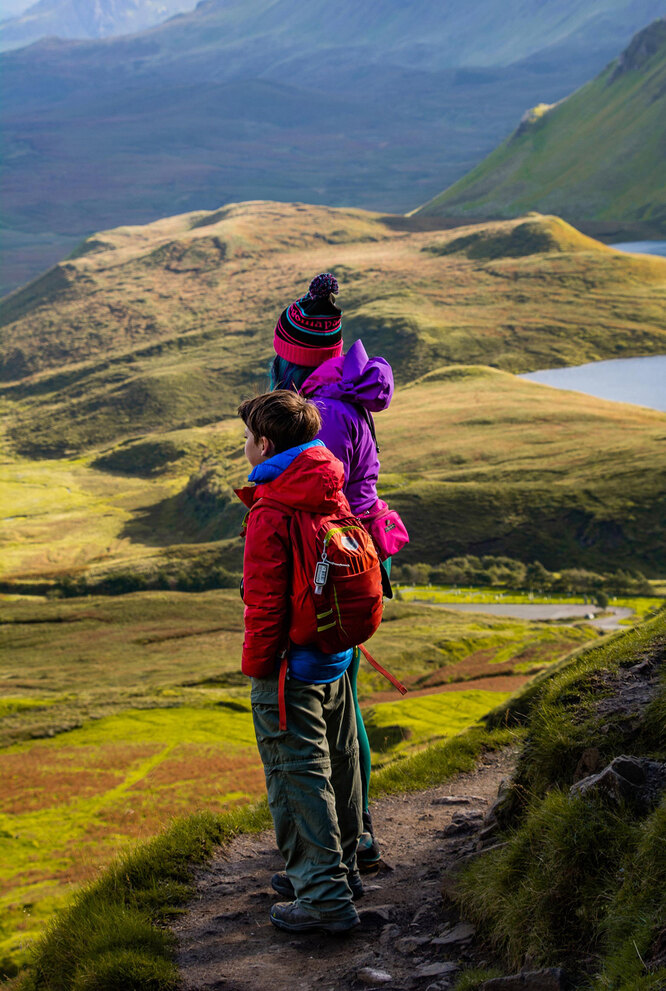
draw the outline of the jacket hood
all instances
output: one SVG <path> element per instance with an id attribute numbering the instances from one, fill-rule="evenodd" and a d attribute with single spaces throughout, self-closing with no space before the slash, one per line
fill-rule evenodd
<path id="1" fill-rule="evenodd" d="M 250 475 L 250 479 L 258 484 L 235 490 L 241 501 L 250 508 L 262 498 L 274 500 L 293 509 L 316 513 L 334 513 L 345 501 L 342 491 L 344 480 L 344 470 L 342 465 L 320 441 L 314 441 L 278 454 L 257 466 Z"/>
<path id="2" fill-rule="evenodd" d="M 361 341 L 357 340 L 343 356 L 329 359 L 316 368 L 303 385 L 301 391 L 310 397 L 321 396 L 345 401 L 362 406 L 372 412 L 377 412 L 387 408 L 392 398 L 394 387 L 393 374 L 390 364 L 382 357 L 369 358 Z"/>

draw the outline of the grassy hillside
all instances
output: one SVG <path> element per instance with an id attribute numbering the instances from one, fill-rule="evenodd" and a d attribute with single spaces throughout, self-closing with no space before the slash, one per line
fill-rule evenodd
<path id="1" fill-rule="evenodd" d="M 265 385 L 275 320 L 284 304 L 304 292 L 313 272 L 333 269 L 341 282 L 345 341 L 361 336 L 370 352 L 385 354 L 393 363 L 398 383 L 406 383 L 444 363 L 483 363 L 516 372 L 595 359 L 664 352 L 666 337 L 666 260 L 626 256 L 584 237 L 558 219 L 538 217 L 447 232 L 410 231 L 409 222 L 360 211 L 268 203 L 231 205 L 213 213 L 186 214 L 140 228 L 121 228 L 91 237 L 72 257 L 0 303 L 0 411 L 13 448 L 32 456 L 62 455 L 105 445 L 145 433 L 212 423 L 232 414 L 240 398 Z"/>
<path id="2" fill-rule="evenodd" d="M 497 844 L 470 867 L 460 882 L 457 895 L 466 917 L 478 923 L 511 968 L 516 970 L 528 959 L 532 970 L 540 966 L 565 966 L 572 987 L 600 991 L 660 991 L 665 985 L 664 923 L 666 884 L 666 778 L 641 795 L 626 793 L 617 800 L 599 790 L 577 795 L 570 790 L 574 783 L 607 767 L 614 758 L 624 755 L 665 765 L 666 755 L 663 729 L 666 712 L 666 616 L 663 612 L 655 620 L 587 652 L 524 698 L 513 717 L 526 724 L 527 737 L 512 787 L 498 812 L 502 828 L 492 840 Z"/>
<path id="3" fill-rule="evenodd" d="M 467 918 L 474 917 L 508 967 L 564 964 L 572 990 L 659 991 L 663 985 L 664 831 L 664 795 L 654 794 L 651 809 L 625 803 L 614 809 L 598 796 L 569 798 L 567 793 L 583 753 L 603 766 L 620 753 L 663 761 L 664 659 L 664 616 L 635 630 L 606 640 L 503 707 L 486 721 L 526 722 L 526 740 L 519 759 L 518 774 L 499 812 L 507 832 L 504 842 L 484 851 L 453 892 Z M 25 991 L 82 986 L 121 986 L 128 978 L 161 991 L 178 986 L 171 941 L 164 935 L 164 922 L 190 898 L 194 869 L 209 858 L 215 845 L 225 845 L 236 832 L 251 832 L 270 826 L 265 806 L 224 816 L 204 814 L 177 820 L 158 837 L 121 858 L 80 894 L 33 950 L 31 968 L 20 985 Z M 398 762 L 373 776 L 374 795 L 432 787 L 460 771 L 471 771 L 481 752 L 521 740 L 525 729 L 474 729 Z M 460 988 L 478 988 L 487 972 L 462 973 Z M 642 705 L 635 711 L 639 688 Z M 452 893 L 451 876 L 445 890 Z"/>
<path id="4" fill-rule="evenodd" d="M 620 566 L 643 568 L 655 575 L 663 572 L 665 563 L 661 550 L 666 519 L 663 495 L 666 464 L 663 451 L 665 414 L 544 387 L 531 392 L 534 383 L 515 379 L 505 373 L 477 367 L 441 368 L 397 393 L 389 413 L 378 421 L 385 475 L 382 482 L 383 495 L 405 516 L 413 542 L 402 552 L 403 560 L 436 562 L 462 553 L 497 554 L 540 560 L 548 567 L 568 567 L 576 564 L 603 569 L 611 560 Z"/>
<path id="5" fill-rule="evenodd" d="M 661 412 L 554 389 L 481 366 L 443 367 L 398 390 L 389 410 L 376 418 L 382 461 L 381 493 L 404 514 L 413 542 L 400 554 L 403 561 L 438 563 L 458 554 L 507 554 L 527 561 L 538 559 L 551 570 L 579 565 L 602 571 L 623 567 L 637 568 L 653 576 L 663 575 L 666 519 L 663 496 L 666 466 L 663 451 L 666 416 Z M 32 461 L 4 452 L 0 485 L 0 511 L 3 516 L 0 573 L 6 579 L 40 581 L 82 575 L 92 582 L 120 576 L 164 576 L 166 587 L 180 574 L 217 568 L 240 569 L 242 553 L 238 532 L 243 510 L 230 489 L 246 477 L 238 419 L 233 417 L 210 426 L 152 434 L 77 457 Z"/>
<path id="6" fill-rule="evenodd" d="M 55 909 L 67 903 L 73 886 L 90 879 L 120 849 L 158 833 L 174 817 L 195 808 L 220 813 L 261 797 L 265 782 L 253 735 L 247 680 L 238 671 L 242 634 L 242 604 L 236 589 L 193 594 L 158 592 L 58 601 L 0 599 L 0 663 L 4 686 L 0 702 L 0 861 L 0 909 L 0 973 L 4 955 L 23 959 L 26 939 L 37 934 Z M 387 607 L 386 620 L 373 640 L 373 653 L 414 691 L 402 702 L 393 690 L 385 702 L 386 682 L 364 663 L 359 682 L 363 704 L 373 703 L 366 716 L 376 766 L 453 735 L 505 700 L 518 685 L 598 636 L 589 628 L 461 615 L 434 607 L 394 602 Z M 433 695 L 422 698 L 417 692 L 425 686 Z"/>
<path id="7" fill-rule="evenodd" d="M 609 65 L 597 78 L 554 106 L 539 105 L 526 115 L 517 130 L 475 169 L 416 212 L 420 215 L 511 217 L 531 209 L 555 213 L 577 224 L 592 221 L 622 224 L 643 224 L 655 234 L 666 235 L 666 191 L 663 167 L 666 145 L 666 20 L 660 19 L 638 34 L 621 56 Z"/>

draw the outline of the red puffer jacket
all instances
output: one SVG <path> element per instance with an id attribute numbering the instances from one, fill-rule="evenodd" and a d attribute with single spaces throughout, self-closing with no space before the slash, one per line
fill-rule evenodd
<path id="1" fill-rule="evenodd" d="M 329 514 L 340 511 L 349 516 L 351 511 L 342 490 L 344 475 L 342 464 L 324 446 L 310 446 L 303 450 L 296 448 L 278 455 L 261 465 L 253 472 L 268 477 L 280 473 L 270 481 L 236 491 L 239 497 L 250 509 L 246 523 L 244 566 L 245 634 L 242 656 L 242 672 L 248 676 L 261 678 L 270 675 L 276 667 L 280 656 L 289 643 L 291 551 L 288 520 L 295 510 Z"/>

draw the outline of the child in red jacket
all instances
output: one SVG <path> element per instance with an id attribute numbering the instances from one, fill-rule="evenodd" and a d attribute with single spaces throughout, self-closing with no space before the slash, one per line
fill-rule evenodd
<path id="1" fill-rule="evenodd" d="M 342 489 L 344 477 L 341 463 L 315 438 L 322 424 L 316 406 L 295 392 L 279 390 L 242 403 L 238 411 L 246 426 L 245 454 L 253 469 L 248 480 L 256 484 L 237 493 L 250 510 L 246 518 L 243 590 L 246 618 L 241 670 L 252 678 L 252 711 L 258 745 L 265 771 L 268 797 L 278 845 L 287 869 L 272 878 L 274 889 L 291 900 L 273 905 L 269 916 L 274 925 L 291 932 L 320 931 L 342 933 L 360 924 L 353 900 L 364 893 L 356 864 L 356 848 L 362 825 L 362 801 L 354 704 L 347 670 L 354 654 L 351 649 L 327 655 L 312 647 L 297 647 L 289 641 L 291 564 L 290 519 L 295 511 L 351 514 Z M 279 729 L 279 671 L 284 653 L 288 656 L 288 674 L 284 690 L 288 729 Z"/>

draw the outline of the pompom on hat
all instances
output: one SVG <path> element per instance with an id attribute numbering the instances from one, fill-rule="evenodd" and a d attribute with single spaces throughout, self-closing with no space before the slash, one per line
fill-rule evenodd
<path id="1" fill-rule="evenodd" d="M 313 299 L 331 295 L 331 293 L 337 295 L 339 292 L 339 287 L 336 277 L 331 273 L 322 273 L 314 278 L 309 285 L 308 294 Z"/>
<path id="2" fill-rule="evenodd" d="M 322 273 L 312 280 L 307 294 L 295 301 L 282 312 L 275 328 L 274 348 L 277 355 L 293 363 L 310 367 L 316 367 L 328 359 L 342 354 L 341 310 L 331 301 L 330 296 L 339 292 L 338 282 L 331 273 Z"/>

